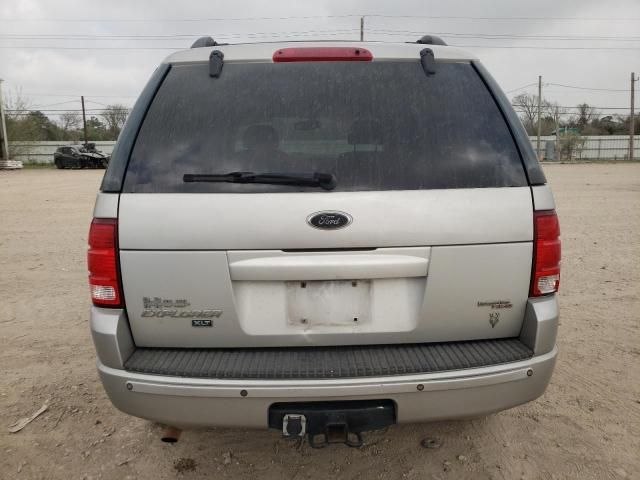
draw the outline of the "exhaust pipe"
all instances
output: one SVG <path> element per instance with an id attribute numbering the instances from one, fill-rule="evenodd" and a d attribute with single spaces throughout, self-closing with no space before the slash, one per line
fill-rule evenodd
<path id="1" fill-rule="evenodd" d="M 160 441 L 167 443 L 174 443 L 178 442 L 182 432 L 182 430 L 175 427 L 167 427 L 162 436 Z"/>

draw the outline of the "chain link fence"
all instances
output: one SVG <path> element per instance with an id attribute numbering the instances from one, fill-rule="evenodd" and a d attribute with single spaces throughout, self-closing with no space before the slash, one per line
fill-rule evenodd
<path id="1" fill-rule="evenodd" d="M 629 135 L 583 136 L 576 134 L 568 133 L 557 136 L 541 136 L 540 158 L 544 161 L 621 161 L 628 160 L 629 154 Z M 14 158 L 27 164 L 42 163 L 53 163 L 53 154 L 57 147 L 67 145 L 74 142 L 56 141 L 33 141 L 31 142 L 10 142 L 9 147 L 14 153 Z M 97 148 L 106 154 L 110 154 L 115 142 L 111 141 L 96 141 Z M 640 160 L 640 135 L 635 135 L 634 160 Z M 537 142 L 537 136 L 529 136 L 530 140 L 535 151 Z"/>
<path id="2" fill-rule="evenodd" d="M 574 133 L 564 133 L 557 136 L 541 136 L 541 145 L 540 158 L 545 161 L 616 161 L 629 160 L 629 149 L 630 137 L 626 135 L 584 136 Z M 635 135 L 633 159 L 640 160 L 640 135 Z M 537 142 L 537 137 L 529 136 L 535 150 Z"/>

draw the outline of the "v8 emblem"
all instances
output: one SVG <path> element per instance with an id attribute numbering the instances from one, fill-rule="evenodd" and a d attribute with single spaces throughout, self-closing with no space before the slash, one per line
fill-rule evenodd
<path id="1" fill-rule="evenodd" d="M 490 323 L 492 328 L 496 327 L 495 326 L 499 321 L 500 313 L 498 312 L 494 312 L 496 313 L 489 313 L 489 323 Z"/>

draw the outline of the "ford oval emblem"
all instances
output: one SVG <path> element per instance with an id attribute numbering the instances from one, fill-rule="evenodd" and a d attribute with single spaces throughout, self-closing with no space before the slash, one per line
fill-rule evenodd
<path id="1" fill-rule="evenodd" d="M 311 214 L 307 218 L 307 223 L 313 227 L 320 229 L 333 230 L 343 228 L 349 225 L 352 221 L 352 217 L 348 213 L 337 211 L 322 211 Z"/>

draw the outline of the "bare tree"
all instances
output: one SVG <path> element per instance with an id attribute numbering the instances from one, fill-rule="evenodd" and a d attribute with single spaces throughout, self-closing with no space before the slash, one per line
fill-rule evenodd
<path id="1" fill-rule="evenodd" d="M 79 113 L 75 112 L 65 112 L 60 115 L 58 122 L 60 127 L 63 131 L 67 133 L 80 127 L 81 121 Z"/>
<path id="2" fill-rule="evenodd" d="M 548 101 L 545 106 L 545 115 L 552 123 L 553 127 L 550 133 L 554 132 L 556 137 L 555 145 L 555 159 L 560 159 L 563 148 L 561 144 L 561 117 L 567 114 L 566 108 L 562 107 L 556 102 Z"/>
<path id="3" fill-rule="evenodd" d="M 549 102 L 551 101 L 545 103 L 545 115 L 553 120 L 555 130 L 558 131 L 560 127 L 560 121 L 562 117 L 567 114 L 566 108 L 562 107 L 556 102 Z"/>
<path id="4" fill-rule="evenodd" d="M 105 107 L 104 111 L 101 115 L 105 122 L 108 130 L 113 139 L 115 140 L 119 134 L 125 122 L 129 112 L 127 107 L 121 104 L 113 104 Z"/>
<path id="5" fill-rule="evenodd" d="M 592 120 L 596 119 L 599 115 L 595 108 L 586 103 L 581 104 L 577 105 L 577 116 L 576 123 L 579 128 L 583 129 L 592 122 Z"/>
<path id="6" fill-rule="evenodd" d="M 14 89 L 12 93 L 5 94 L 4 103 L 5 109 L 5 113 L 8 118 L 17 118 L 26 114 L 31 108 L 31 100 L 24 95 L 21 87 L 19 87 Z"/>
<path id="7" fill-rule="evenodd" d="M 512 101 L 514 108 L 520 115 L 520 117 L 525 128 L 530 135 L 535 134 L 538 117 L 538 96 L 536 95 L 526 93 L 522 93 L 514 97 Z M 549 102 L 543 98 L 542 103 L 542 113 L 543 115 L 548 112 Z"/>
<path id="8" fill-rule="evenodd" d="M 27 121 L 31 106 L 31 100 L 24 95 L 21 87 L 17 87 L 10 93 L 5 94 L 4 102 L 7 132 L 7 136 L 9 141 L 9 158 L 16 157 L 29 154 L 32 148 L 11 142 L 26 140 L 34 135 L 32 122 Z"/>

